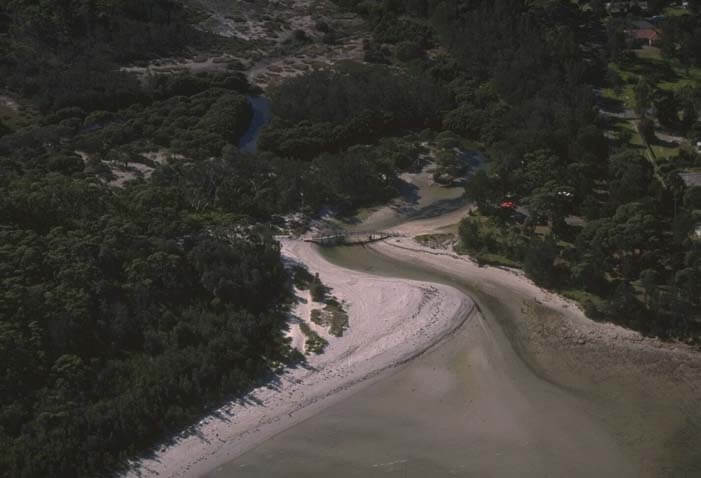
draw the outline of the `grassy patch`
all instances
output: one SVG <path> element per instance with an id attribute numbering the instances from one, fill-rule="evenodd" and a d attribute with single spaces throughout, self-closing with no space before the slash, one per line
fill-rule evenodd
<path id="1" fill-rule="evenodd" d="M 498 220 L 494 218 L 481 215 L 470 215 L 461 221 L 459 229 L 460 242 L 456 249 L 461 253 L 469 253 L 481 264 L 488 264 L 512 267 L 520 267 L 518 262 L 529 239 L 523 232 L 523 225 L 504 219 Z"/>
<path id="2" fill-rule="evenodd" d="M 664 90 L 671 91 L 677 91 L 687 87 L 696 87 L 701 81 L 701 68 L 697 67 L 691 67 L 687 69 L 675 62 L 668 62 L 671 66 L 677 77 L 674 81 L 662 81 L 657 84 L 658 87 Z"/>
<path id="3" fill-rule="evenodd" d="M 623 106 L 628 109 L 634 109 L 634 94 L 632 85 L 627 84 L 627 85 L 617 91 L 612 88 L 604 88 L 602 91 L 602 96 L 609 99 L 621 102 Z"/>
<path id="4" fill-rule="evenodd" d="M 607 302 L 604 299 L 597 295 L 580 289 L 569 289 L 558 291 L 561 295 L 574 301 L 582 308 L 587 316 L 592 319 L 600 318 L 605 310 Z"/>
<path id="5" fill-rule="evenodd" d="M 560 292 L 563 296 L 573 300 L 581 304 L 587 301 L 591 301 L 598 304 L 603 306 L 605 303 L 604 299 L 596 295 L 581 289 L 568 289 Z"/>
<path id="6" fill-rule="evenodd" d="M 319 354 L 323 352 L 328 343 L 325 339 L 317 334 L 309 325 L 304 322 L 300 322 L 300 329 L 306 337 L 305 346 L 305 352 Z"/>
<path id="7" fill-rule="evenodd" d="M 667 16 L 677 16 L 688 15 L 689 13 L 688 9 L 683 8 L 679 7 L 668 7 L 664 9 L 664 14 Z"/>
<path id="8" fill-rule="evenodd" d="M 327 327 L 330 334 L 337 337 L 343 336 L 344 331 L 348 328 L 349 320 L 348 315 L 342 304 L 338 302 L 334 297 L 328 300 L 326 305 L 323 310 L 317 309 L 312 310 L 311 315 L 311 321 L 322 327 Z"/>
<path id="9" fill-rule="evenodd" d="M 522 264 L 511 259 L 505 256 L 493 253 L 478 253 L 473 256 L 477 262 L 481 265 L 485 265 L 500 266 L 514 268 L 522 268 Z"/>
<path id="10" fill-rule="evenodd" d="M 319 278 L 318 274 L 313 275 L 304 267 L 299 265 L 295 265 L 292 270 L 293 280 L 295 286 L 301 290 L 309 290 L 313 301 L 321 302 L 325 300 L 329 291 L 328 287 L 323 284 Z"/>
<path id="11" fill-rule="evenodd" d="M 679 146 L 669 146 L 657 144 L 652 144 L 651 148 L 657 161 L 669 159 L 678 155 L 679 153 Z"/>
<path id="12" fill-rule="evenodd" d="M 451 233 L 437 233 L 435 234 L 428 234 L 416 236 L 414 239 L 421 244 L 427 247 L 434 248 L 434 249 L 439 248 L 444 249 L 455 240 L 455 235 Z"/>
<path id="13" fill-rule="evenodd" d="M 327 304 L 324 310 L 328 315 L 329 333 L 337 337 L 341 337 L 348 326 L 349 321 L 348 319 L 348 315 L 343 306 L 334 299 L 333 301 Z"/>
<path id="14" fill-rule="evenodd" d="M 633 107 L 633 85 L 638 81 L 638 77 L 643 76 L 650 80 L 660 89 L 670 91 L 677 91 L 686 87 L 696 87 L 701 80 L 701 67 L 686 68 L 676 60 L 671 60 L 663 57 L 659 48 L 649 47 L 635 50 L 635 56 L 622 63 L 610 63 L 609 67 L 618 73 L 626 85 L 622 93 L 617 96 L 625 98 L 626 107 Z"/>
<path id="15" fill-rule="evenodd" d="M 656 47 L 646 47 L 635 50 L 635 54 L 641 59 L 662 60 L 662 57 L 660 49 Z"/>

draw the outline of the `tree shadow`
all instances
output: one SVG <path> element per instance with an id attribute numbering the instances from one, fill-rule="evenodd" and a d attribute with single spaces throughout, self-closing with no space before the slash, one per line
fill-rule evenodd
<path id="1" fill-rule="evenodd" d="M 634 54 L 628 56 L 620 62 L 621 66 L 626 70 L 645 77 L 654 83 L 665 82 L 675 82 L 681 79 L 669 63 L 661 60 L 657 60 L 649 58 L 641 58 Z"/>
<path id="2" fill-rule="evenodd" d="M 457 198 L 441 200 L 437 202 L 419 210 L 410 216 L 411 219 L 427 219 L 446 214 L 455 210 L 467 204 L 467 198 L 463 195 Z"/>
<path id="3" fill-rule="evenodd" d="M 419 188 L 414 184 L 408 182 L 400 178 L 397 185 L 398 195 L 389 202 L 388 207 L 395 211 L 401 212 L 418 204 L 420 199 Z M 357 217 L 358 212 L 358 208 L 354 208 L 344 213 L 338 218 L 341 223 L 348 225 L 356 225 L 361 223 L 363 220 Z M 383 207 L 383 205 L 376 205 L 376 207 Z"/>
<path id="4" fill-rule="evenodd" d="M 619 99 L 607 97 L 600 94 L 596 98 L 596 102 L 600 109 L 607 112 L 619 113 L 623 113 L 625 110 L 625 106 L 623 101 Z"/>
<path id="5" fill-rule="evenodd" d="M 656 135 L 655 134 L 654 140 L 649 144 L 652 146 L 657 146 L 669 148 L 675 148 L 679 146 L 679 144 L 673 141 L 668 141 L 663 139 Z"/>

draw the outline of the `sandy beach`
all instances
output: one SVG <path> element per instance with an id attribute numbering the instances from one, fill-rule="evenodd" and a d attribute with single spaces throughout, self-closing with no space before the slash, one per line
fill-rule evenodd
<path id="1" fill-rule="evenodd" d="M 364 249 L 377 255 L 369 258 L 367 273 L 328 262 L 316 247 L 299 241 L 283 241 L 285 260 L 307 265 L 347 307 L 350 327 L 339 339 L 309 321 L 310 327 L 330 342 L 322 355 L 308 355 L 308 366 L 284 371 L 277 380 L 226 406 L 201 421 L 192 433 L 159 450 L 153 458 L 139 462 L 128 477 L 168 477 L 236 476 L 237 458 L 262 444 L 265 451 L 275 436 L 303 436 L 313 444 L 316 427 L 324 423 L 323 410 L 352 402 L 345 399 L 359 392 L 376 398 L 378 407 L 397 399 L 394 390 L 412 383 L 411 393 L 421 388 L 401 375 L 423 373 L 427 405 L 434 387 L 442 390 L 435 366 L 397 367 L 425 352 L 463 356 L 471 371 L 469 391 L 446 392 L 449 400 L 470 401 L 470 413 L 454 437 L 450 417 L 435 441 L 450 439 L 502 456 L 506 442 L 515 447 L 506 454 L 514 462 L 502 470 L 509 476 L 527 464 L 532 466 L 530 477 L 563 469 L 575 476 L 591 476 L 589 466 L 600 462 L 615 476 L 692 476 L 700 464 L 689 460 L 701 434 L 701 362 L 698 351 L 681 344 L 665 343 L 612 324 L 591 321 L 572 301 L 538 287 L 519 270 L 479 266 L 468 257 L 419 245 L 412 237 L 452 228 L 470 210 L 468 206 L 436 217 L 401 223 L 390 230 L 404 234 Z M 383 257 L 416 269 L 418 278 L 432 271 L 435 283 L 373 274 L 373 266 Z M 307 291 L 301 291 L 289 332 L 293 345 L 303 350 L 305 340 L 295 321 L 308 321 L 313 305 Z M 469 462 L 495 470 L 503 466 L 477 453 Z M 434 430 L 433 421 L 442 420 L 441 409 L 431 406 L 430 423 L 416 426 L 421 430 Z M 424 414 L 407 403 L 402 417 L 416 421 Z M 452 345 L 431 347 L 456 332 L 462 337 Z M 353 257 L 356 248 L 342 248 Z M 310 448 L 323 453 L 322 443 Z M 357 409 L 358 417 L 369 409 Z M 329 455 L 319 455 L 319 463 Z M 374 429 L 379 436 L 385 429 Z"/>
<path id="2" fill-rule="evenodd" d="M 480 267 L 467 256 L 460 256 L 451 251 L 429 249 L 419 244 L 410 237 L 392 239 L 372 246 L 373 251 L 402 263 L 410 263 L 423 270 L 432 270 L 444 277 L 464 284 L 469 292 L 485 312 L 492 311 L 487 321 L 499 324 L 517 354 L 537 376 L 585 399 L 581 404 L 590 415 L 600 421 L 615 436 L 616 440 L 641 466 L 639 476 L 697 476 L 701 471 L 701 457 L 695 452 L 701 442 L 701 353 L 692 347 L 676 342 L 665 342 L 613 324 L 590 320 L 573 301 L 538 287 L 519 270 L 493 267 Z M 393 228 L 409 235 L 428 233 L 446 225 L 447 218 L 441 217 L 434 220 L 417 221 Z"/>
<path id="3" fill-rule="evenodd" d="M 173 444 L 161 447 L 153 457 L 135 463 L 127 477 L 197 477 L 223 464 L 273 436 L 356 391 L 365 384 L 420 354 L 454 331 L 474 313 L 472 301 L 459 291 L 450 287 L 411 280 L 383 278 L 341 268 L 324 260 L 312 245 L 302 242 L 283 242 L 283 254 L 287 260 L 305 264 L 312 273 L 317 273 L 338 299 L 346 303 L 350 326 L 341 338 L 324 335 L 329 344 L 322 355 L 307 355 L 307 364 L 284 372 L 272 383 L 257 389 L 242 399 L 231 402 L 199 422 L 192 433 L 176 439 Z M 294 312 L 298 320 L 308 320 L 310 306 L 302 301 Z M 295 341 L 300 344 L 299 335 L 291 331 Z"/>

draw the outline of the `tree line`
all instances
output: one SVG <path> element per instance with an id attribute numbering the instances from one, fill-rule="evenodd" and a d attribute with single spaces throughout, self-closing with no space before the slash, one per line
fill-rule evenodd
<path id="1" fill-rule="evenodd" d="M 694 152 L 683 150 L 663 166 L 653 166 L 644 150 L 629 145 L 625 137 L 609 138 L 607 121 L 599 115 L 595 88 L 608 84 L 607 63 L 619 53 L 615 42 L 607 42 L 600 8 L 593 2 L 528 2 L 520 0 L 479 1 L 455 0 L 397 1 L 378 3 L 338 1 L 366 16 L 377 27 L 373 40 L 397 54 L 400 41 L 385 38 L 378 27 L 395 19 L 432 25 L 432 38 L 451 54 L 431 59 L 426 52 L 404 64 L 437 80 L 453 93 L 456 105 L 442 115 L 442 126 L 462 136 L 483 142 L 490 156 L 489 168 L 470 177 L 465 191 L 479 206 L 481 217 L 467 217 L 459 230 L 464 248 L 474 253 L 499 254 L 519 263 L 537 283 L 569 291 L 581 300 L 590 316 L 618 322 L 650 334 L 698 341 L 701 331 L 698 283 L 701 278 L 700 245 L 693 232 L 699 221 L 698 189 L 685 186 L 678 173 L 680 167 L 699 164 Z M 674 95 L 644 91 L 644 85 L 635 89 L 641 111 L 655 104 L 661 121 L 690 129 L 697 120 L 693 104 L 680 102 Z M 685 23 L 690 32 L 697 17 L 692 14 L 666 23 Z M 502 205 L 509 202 L 524 207 L 517 213 Z M 675 35 L 667 40 L 675 43 L 677 55 L 681 50 Z M 686 103 L 689 114 L 679 114 Z"/>

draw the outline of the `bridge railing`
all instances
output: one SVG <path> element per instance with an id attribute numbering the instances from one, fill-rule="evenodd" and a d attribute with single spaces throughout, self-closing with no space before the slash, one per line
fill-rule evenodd
<path id="1" fill-rule="evenodd" d="M 381 231 L 355 231 L 351 232 L 343 232 L 324 234 L 319 234 L 308 237 L 304 239 L 307 242 L 313 242 L 319 244 L 341 243 L 352 244 L 366 243 L 378 241 L 393 237 L 399 237 L 403 235 L 401 233 Z"/>

